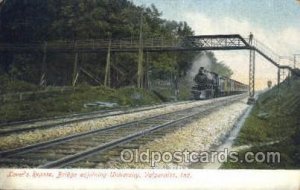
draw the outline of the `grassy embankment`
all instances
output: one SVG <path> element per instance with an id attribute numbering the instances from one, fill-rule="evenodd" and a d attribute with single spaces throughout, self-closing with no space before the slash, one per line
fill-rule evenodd
<path id="1" fill-rule="evenodd" d="M 227 163 L 222 166 L 222 168 L 245 169 L 243 168 L 252 169 L 300 169 L 300 79 L 291 81 L 290 85 L 287 83 L 280 85 L 280 90 L 276 87 L 260 96 L 250 115 L 247 119 L 234 145 L 238 147 L 244 145 L 252 145 L 252 147 L 247 149 L 241 149 L 239 153 L 241 159 L 243 160 L 246 151 L 250 151 L 255 153 L 260 152 L 265 152 L 269 151 L 280 152 L 280 163 L 269 163 L 265 162 L 259 163 L 255 162 L 251 163 Z M 275 144 L 267 144 L 272 142 Z"/>
<path id="2" fill-rule="evenodd" d="M 109 108 L 97 107 L 84 107 L 84 104 L 93 103 L 99 101 L 116 103 L 120 106 L 126 106 L 130 107 L 135 106 L 156 104 L 160 102 L 159 98 L 151 92 L 144 90 L 129 87 L 125 88 L 115 89 L 106 88 L 101 86 L 92 88 L 89 86 L 78 86 L 75 90 L 68 93 L 52 92 L 50 87 L 49 92 L 41 94 L 34 94 L 24 100 L 9 100 L 1 102 L 0 111 L 0 123 L 11 121 L 25 120 L 39 118 L 56 116 L 82 112 L 86 112 L 104 109 L 108 109 Z M 36 91 L 41 90 L 37 86 L 19 81 L 9 81 L 4 77 L 0 77 L 0 94 L 16 93 L 24 91 Z"/>

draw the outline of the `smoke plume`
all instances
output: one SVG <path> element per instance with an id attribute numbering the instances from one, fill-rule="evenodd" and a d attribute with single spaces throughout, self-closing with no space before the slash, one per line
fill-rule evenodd
<path id="1" fill-rule="evenodd" d="M 211 70 L 211 65 L 212 63 L 210 59 L 207 55 L 206 52 L 202 54 L 199 54 L 199 55 L 195 57 L 194 61 L 193 61 L 191 69 L 188 72 L 188 78 L 192 83 L 193 81 L 193 80 L 195 76 L 198 72 L 200 68 L 200 67 L 204 67 L 207 70 Z"/>

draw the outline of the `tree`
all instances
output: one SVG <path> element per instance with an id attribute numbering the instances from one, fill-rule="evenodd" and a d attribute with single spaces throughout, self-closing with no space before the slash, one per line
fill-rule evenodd
<path id="1" fill-rule="evenodd" d="M 209 51 L 210 52 L 206 52 L 206 54 L 209 58 L 211 62 L 211 71 L 217 73 L 222 76 L 224 76 L 230 78 L 232 76 L 233 72 L 228 66 L 223 63 L 225 62 L 219 62 L 215 56 L 214 53 Z"/>
<path id="2" fill-rule="evenodd" d="M 10 0 L 2 5 L 0 16 L 0 42 L 13 43 L 22 43 L 52 41 L 68 41 L 98 39 L 107 38 L 110 34 L 113 39 L 138 39 L 140 28 L 140 20 L 142 14 L 143 22 L 143 33 L 144 39 L 149 38 L 162 38 L 166 40 L 175 40 L 188 36 L 193 35 L 193 32 L 186 22 L 169 21 L 161 18 L 162 14 L 154 5 L 147 7 L 136 6 L 131 2 L 127 0 L 17 0 Z M 43 56 L 39 53 L 29 55 L 22 54 L 5 54 L 1 56 L 1 65 L 0 70 L 5 73 L 20 79 L 36 83 L 40 77 L 40 67 Z M 156 76 L 162 73 L 183 76 L 190 68 L 192 61 L 197 54 L 193 52 L 183 52 L 179 53 L 149 53 L 150 61 L 148 67 L 157 72 Z M 49 54 L 47 58 L 48 80 L 48 84 L 59 85 L 69 85 L 74 59 L 74 54 Z M 101 80 L 105 79 L 104 78 L 103 70 L 105 66 L 105 54 L 90 54 L 86 56 L 82 54 L 80 56 L 80 66 L 88 70 Z M 130 73 L 132 71 L 136 71 L 137 60 L 135 54 L 128 53 L 123 55 L 115 54 L 116 60 L 114 64 Z M 124 85 L 133 85 L 131 80 L 125 80 Z M 111 72 L 117 72 L 116 68 Z M 122 60 L 117 58 L 122 56 Z"/>

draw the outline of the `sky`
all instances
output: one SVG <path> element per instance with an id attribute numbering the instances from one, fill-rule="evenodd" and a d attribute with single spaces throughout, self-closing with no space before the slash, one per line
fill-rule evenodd
<path id="1" fill-rule="evenodd" d="M 280 64 L 293 66 L 293 54 L 300 54 L 300 1 L 294 0 L 203 0 L 130 0 L 137 5 L 149 6 L 153 4 L 163 13 L 162 18 L 179 21 L 186 21 L 194 30 L 196 35 L 215 34 L 239 34 L 246 37 L 252 32 L 255 39 L 267 46 L 282 58 L 277 60 Z M 249 58 L 249 51 L 216 51 L 214 52 L 218 60 L 222 61 L 232 69 L 234 73 L 232 78 L 248 84 Z M 258 90 L 267 87 L 267 81 L 272 80 L 276 85 L 277 77 L 277 69 L 269 62 L 257 54 L 256 57 L 256 86 Z M 300 56 L 296 56 L 298 64 L 297 66 L 300 67 Z"/>

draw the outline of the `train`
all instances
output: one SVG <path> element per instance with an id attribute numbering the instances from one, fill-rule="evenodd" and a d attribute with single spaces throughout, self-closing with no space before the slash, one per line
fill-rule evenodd
<path id="1" fill-rule="evenodd" d="M 218 74 L 204 69 L 204 67 L 200 67 L 198 74 L 194 77 L 194 81 L 195 83 L 192 87 L 191 92 L 193 96 L 192 98 L 196 100 L 208 99 L 213 98 L 239 94 L 243 93 L 248 92 L 249 86 L 247 85 L 227 77 L 221 76 Z"/>

